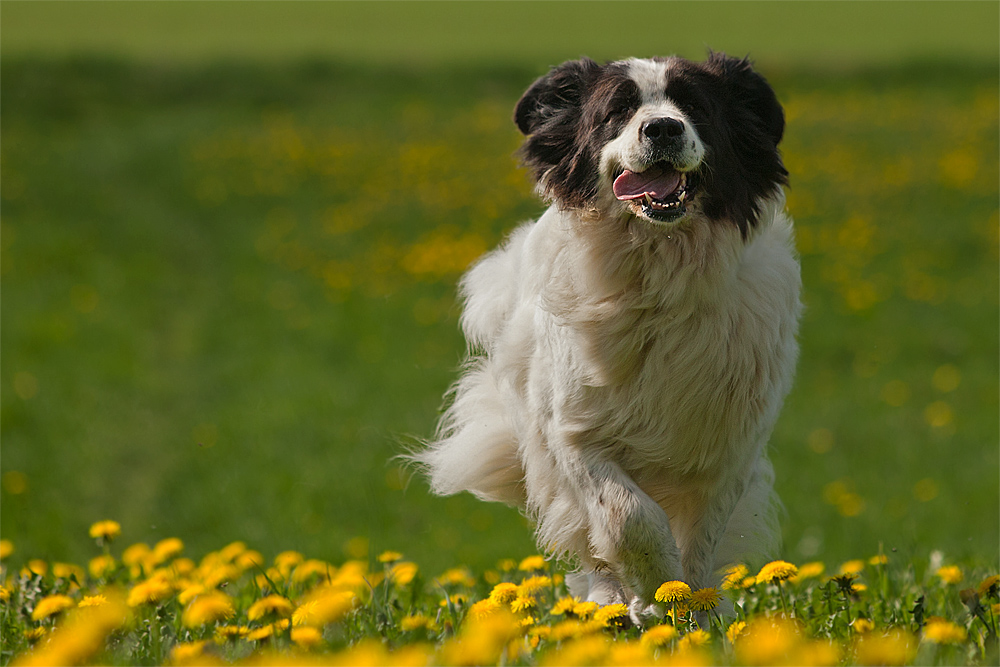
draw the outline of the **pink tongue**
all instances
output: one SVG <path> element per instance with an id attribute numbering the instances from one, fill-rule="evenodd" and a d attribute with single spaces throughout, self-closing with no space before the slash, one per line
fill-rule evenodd
<path id="1" fill-rule="evenodd" d="M 659 166 L 654 166 L 642 172 L 634 172 L 626 170 L 614 181 L 613 190 L 618 200 L 630 200 L 640 198 L 647 194 L 656 199 L 662 199 L 676 190 L 680 183 L 681 176 L 679 172 Z"/>

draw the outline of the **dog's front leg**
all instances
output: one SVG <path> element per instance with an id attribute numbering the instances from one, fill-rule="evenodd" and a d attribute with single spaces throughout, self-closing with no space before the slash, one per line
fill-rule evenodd
<path id="1" fill-rule="evenodd" d="M 592 554 L 600 562 L 606 563 L 630 595 L 629 607 L 633 621 L 642 625 L 655 611 L 653 594 L 662 583 L 683 578 L 680 553 L 670 529 L 667 515 L 618 465 L 608 460 L 587 464 L 588 492 L 586 499 L 589 523 L 589 537 Z"/>

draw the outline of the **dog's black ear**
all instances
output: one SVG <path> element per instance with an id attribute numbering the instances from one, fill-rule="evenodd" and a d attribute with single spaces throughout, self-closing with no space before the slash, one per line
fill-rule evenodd
<path id="1" fill-rule="evenodd" d="M 764 77 L 754 70 L 748 58 L 733 58 L 717 52 L 710 52 L 707 64 L 710 69 L 719 75 L 726 85 L 734 105 L 751 111 L 755 117 L 756 125 L 773 141 L 774 147 L 779 144 L 783 136 L 785 123 L 783 110 L 773 90 Z"/>
<path id="2" fill-rule="evenodd" d="M 515 108 L 514 119 L 519 130 L 526 136 L 536 133 L 548 120 L 580 107 L 582 102 L 587 83 L 600 66 L 588 57 L 573 61 L 569 61 L 552 69 L 548 74 L 536 80 L 522 96 Z"/>

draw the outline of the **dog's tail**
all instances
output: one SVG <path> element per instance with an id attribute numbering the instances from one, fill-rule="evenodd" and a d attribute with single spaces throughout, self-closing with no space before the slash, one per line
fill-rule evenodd
<path id="1" fill-rule="evenodd" d="M 424 448 L 401 457 L 418 467 L 428 476 L 432 490 L 441 496 L 468 491 L 485 500 L 502 502 L 519 507 L 525 506 L 524 474 L 519 456 L 516 435 L 506 416 L 506 410 L 494 378 L 482 361 L 473 360 L 461 379 L 452 390 L 452 402 L 444 414 L 435 439 Z"/>

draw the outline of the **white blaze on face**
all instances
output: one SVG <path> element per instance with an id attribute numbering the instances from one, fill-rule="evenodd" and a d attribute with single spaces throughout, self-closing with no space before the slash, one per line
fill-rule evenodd
<path id="1" fill-rule="evenodd" d="M 656 153 L 648 140 L 644 141 L 643 128 L 647 123 L 658 119 L 669 118 L 680 121 L 684 126 L 683 148 L 672 157 L 673 167 L 679 171 L 690 171 L 700 164 L 705 154 L 705 148 L 693 125 L 686 115 L 665 93 L 670 66 L 669 62 L 635 59 L 627 61 L 629 76 L 638 85 L 642 99 L 642 104 L 616 138 L 601 151 L 601 174 L 609 183 L 623 169 L 638 172 L 644 171 L 664 157 Z"/>

